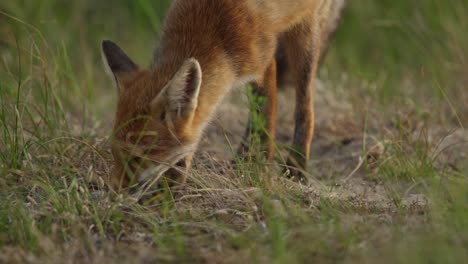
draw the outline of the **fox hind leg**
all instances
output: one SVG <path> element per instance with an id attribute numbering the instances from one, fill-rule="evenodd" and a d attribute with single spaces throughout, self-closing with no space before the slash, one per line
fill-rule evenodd
<path id="1" fill-rule="evenodd" d="M 295 126 L 293 142 L 289 157 L 287 164 L 292 176 L 302 181 L 306 179 L 304 172 L 307 168 L 307 162 L 310 156 L 310 145 L 313 139 L 315 122 L 314 111 L 314 83 L 321 55 L 321 46 L 322 36 L 319 24 L 312 18 L 297 25 L 284 35 L 283 44 L 289 66 L 291 67 L 292 73 L 293 83 L 296 89 Z"/>

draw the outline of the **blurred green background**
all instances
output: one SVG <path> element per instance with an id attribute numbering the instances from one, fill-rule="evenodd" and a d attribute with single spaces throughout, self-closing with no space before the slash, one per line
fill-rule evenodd
<path id="1" fill-rule="evenodd" d="M 413 98 L 418 103 L 427 99 L 426 95 L 430 94 L 433 100 L 439 99 L 446 100 L 446 96 L 456 96 L 467 83 L 468 39 L 464 29 L 468 27 L 468 1 L 458 0 L 439 1 L 435 0 L 415 1 L 399 0 L 351 0 L 325 67 L 331 79 L 338 79 L 344 74 L 356 80 L 377 83 L 377 90 L 362 90 L 383 103 L 393 103 L 392 99 L 404 96 Z M 35 57 L 43 58 L 47 54 L 47 60 L 59 62 L 60 67 L 57 71 L 64 71 L 67 78 L 74 79 L 74 89 L 81 89 L 80 94 L 92 98 L 99 94 L 102 71 L 97 70 L 100 63 L 99 43 L 103 39 L 112 39 L 119 43 L 141 64 L 147 64 L 153 48 L 156 43 L 157 35 L 170 1 L 157 0 L 113 1 L 15 0 L 17 1 L 1 1 L 0 6 L 0 47 L 2 54 L 3 65 L 15 65 L 19 46 L 25 60 Z M 454 102 L 456 108 L 462 112 L 460 103 Z M 412 85 L 418 86 L 411 89 L 407 87 Z"/>

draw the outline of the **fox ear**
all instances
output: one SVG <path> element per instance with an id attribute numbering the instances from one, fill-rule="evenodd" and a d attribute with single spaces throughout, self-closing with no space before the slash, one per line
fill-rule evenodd
<path id="1" fill-rule="evenodd" d="M 174 76 L 166 88 L 166 98 L 170 112 L 178 117 L 187 117 L 194 112 L 198 104 L 198 100 L 202 79 L 202 71 L 199 62 L 195 59 L 187 59 L 179 70 Z"/>
<path id="2" fill-rule="evenodd" d="M 118 45 L 108 40 L 102 41 L 102 53 L 105 64 L 115 78 L 118 86 L 120 79 L 126 75 L 138 70 L 138 67 Z"/>

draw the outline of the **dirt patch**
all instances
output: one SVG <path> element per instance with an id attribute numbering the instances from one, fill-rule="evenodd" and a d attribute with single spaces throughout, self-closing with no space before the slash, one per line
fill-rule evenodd
<path id="1" fill-rule="evenodd" d="M 377 161 L 385 151 L 385 146 L 379 138 L 387 128 L 376 125 L 370 129 L 373 133 L 364 132 L 362 121 L 354 114 L 353 107 L 344 97 L 340 98 L 333 93 L 325 83 L 317 81 L 316 90 L 316 131 L 314 140 L 312 144 L 312 156 L 308 170 L 312 180 L 309 186 L 298 187 L 309 196 L 312 205 L 323 198 L 350 203 L 355 207 L 366 208 L 372 211 L 387 212 L 396 210 L 397 205 L 421 210 L 427 205 L 427 198 L 416 191 L 408 193 L 397 202 L 394 197 L 389 197 L 388 186 L 375 176 L 368 177 L 373 173 L 371 163 Z M 244 134 L 244 130 L 248 119 L 248 104 L 242 90 L 237 90 L 221 105 L 218 115 L 208 129 L 200 145 L 200 149 L 197 156 L 199 161 L 205 164 L 211 164 L 211 168 L 220 167 L 229 170 L 229 161 L 232 157 L 231 152 L 236 149 Z M 278 98 L 278 133 L 277 140 L 283 144 L 288 144 L 292 139 L 294 124 L 293 116 L 294 110 L 294 89 L 288 88 L 280 91 Z M 466 140 L 466 133 L 459 131 L 442 140 L 437 148 L 441 150 L 455 142 Z M 433 138 L 439 138 L 443 131 L 435 131 Z M 448 155 L 449 159 L 459 159 L 467 154 L 462 154 L 455 157 Z M 403 185 L 394 188 L 403 190 L 409 186 Z M 218 173 L 223 173 L 223 169 L 219 169 Z"/>

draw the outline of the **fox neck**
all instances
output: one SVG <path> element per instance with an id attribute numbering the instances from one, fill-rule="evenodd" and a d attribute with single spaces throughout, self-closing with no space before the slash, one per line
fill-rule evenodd
<path id="1" fill-rule="evenodd" d="M 235 79 L 234 71 L 230 68 L 229 64 L 220 58 L 209 65 L 205 63 L 205 71 L 202 64 L 203 77 L 202 78 L 202 83 L 198 100 L 198 104 L 194 116 L 191 126 L 192 131 L 197 131 L 200 137 L 203 131 L 212 119 L 218 107 L 230 90 L 234 83 Z"/>

